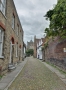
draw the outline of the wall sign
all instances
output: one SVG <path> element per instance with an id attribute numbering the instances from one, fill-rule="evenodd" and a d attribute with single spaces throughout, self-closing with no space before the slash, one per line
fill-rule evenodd
<path id="1" fill-rule="evenodd" d="M 63 51 L 66 52 L 66 48 L 63 48 Z"/>

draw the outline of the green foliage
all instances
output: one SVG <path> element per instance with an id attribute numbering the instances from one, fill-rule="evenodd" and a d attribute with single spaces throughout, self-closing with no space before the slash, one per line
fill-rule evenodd
<path id="1" fill-rule="evenodd" d="M 26 51 L 26 56 L 30 56 L 31 54 L 31 57 L 34 53 L 34 50 L 32 49 L 30 49 Z"/>
<path id="2" fill-rule="evenodd" d="M 43 51 L 44 50 L 44 46 L 42 46 L 41 50 Z"/>
<path id="3" fill-rule="evenodd" d="M 47 29 L 46 27 L 45 32 L 48 38 L 49 37 L 52 35 L 52 31 L 48 28 Z"/>
<path id="4" fill-rule="evenodd" d="M 45 42 L 43 48 L 42 46 L 42 51 L 46 49 L 48 46 L 48 42 Z"/>
<path id="5" fill-rule="evenodd" d="M 0 80 L 2 78 L 1 74 L 0 76 Z"/>
<path id="6" fill-rule="evenodd" d="M 52 20 L 52 16 L 54 12 L 54 10 L 49 10 L 46 14 L 45 16 L 47 21 L 49 18 L 50 22 Z"/>
<path id="7" fill-rule="evenodd" d="M 53 10 L 49 10 L 46 14 L 45 17 L 49 19 L 50 20 L 50 24 L 48 29 L 45 29 L 45 31 L 47 34 L 47 36 L 58 36 L 59 34 L 60 37 L 65 39 L 66 37 L 66 0 L 58 0 L 58 2 L 54 9 Z"/>
<path id="8" fill-rule="evenodd" d="M 48 43 L 47 41 L 44 45 L 44 49 L 46 49 L 48 47 Z"/>

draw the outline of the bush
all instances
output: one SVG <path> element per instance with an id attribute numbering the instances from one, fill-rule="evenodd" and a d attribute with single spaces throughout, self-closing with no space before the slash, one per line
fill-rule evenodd
<path id="1" fill-rule="evenodd" d="M 34 50 L 32 49 L 30 49 L 26 51 L 26 56 L 32 56 L 34 54 Z"/>

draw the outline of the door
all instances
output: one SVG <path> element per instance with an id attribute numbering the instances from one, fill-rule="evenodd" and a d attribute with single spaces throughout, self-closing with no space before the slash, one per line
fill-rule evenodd
<path id="1" fill-rule="evenodd" d="M 10 64 L 13 63 L 14 51 L 14 43 L 13 45 L 11 41 L 10 44 L 10 58 L 9 62 Z"/>

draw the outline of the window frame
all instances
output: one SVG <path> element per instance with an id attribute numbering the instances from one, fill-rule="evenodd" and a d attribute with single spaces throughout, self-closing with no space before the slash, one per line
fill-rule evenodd
<path id="1" fill-rule="evenodd" d="M 16 42 L 16 57 L 18 57 L 18 44 Z"/>
<path id="2" fill-rule="evenodd" d="M 19 25 L 17 23 L 17 36 L 19 36 Z"/>
<path id="3" fill-rule="evenodd" d="M 14 31 L 15 27 L 15 15 L 13 13 L 12 18 L 12 28 Z"/>
<path id="4" fill-rule="evenodd" d="M 5 16 L 6 12 L 6 0 L 0 0 L 0 10 Z"/>
<path id="5" fill-rule="evenodd" d="M 4 35 L 4 31 L 0 26 L 1 33 L 2 37 L 1 35 L 2 39 L 0 42 L 1 46 L 0 58 L 4 58 L 3 54 L 2 56 L 3 52 L 3 47 Z"/>

